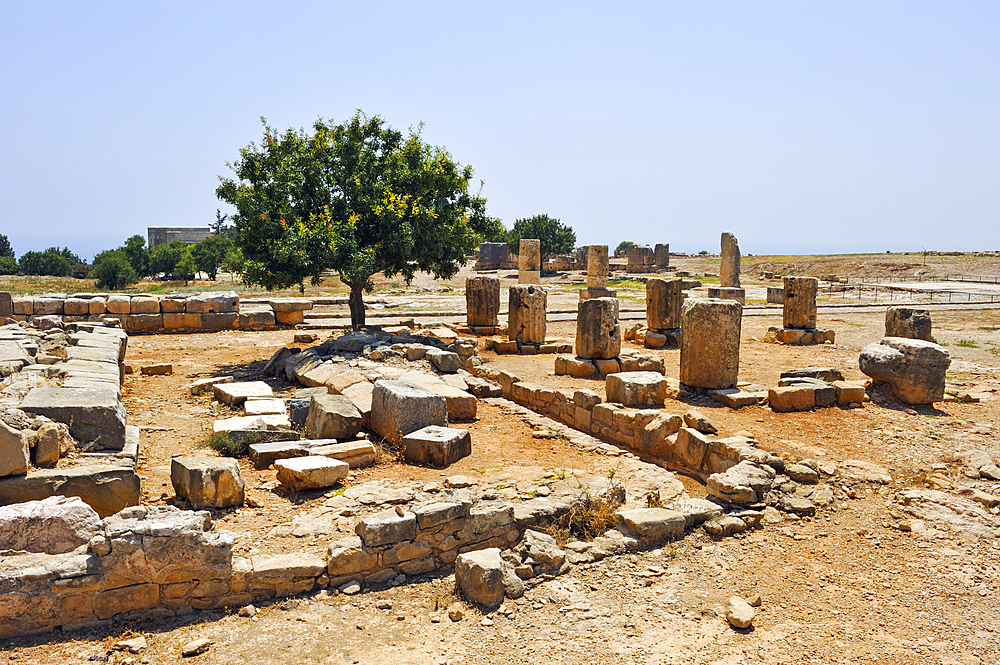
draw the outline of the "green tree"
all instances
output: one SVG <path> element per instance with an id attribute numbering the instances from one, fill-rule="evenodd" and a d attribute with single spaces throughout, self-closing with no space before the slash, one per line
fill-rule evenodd
<path id="1" fill-rule="evenodd" d="M 163 244 L 155 246 L 150 252 L 150 274 L 154 276 L 162 274 L 167 278 L 174 277 L 176 267 L 187 249 L 186 242 L 179 240 L 175 240 L 169 244 Z"/>
<path id="2" fill-rule="evenodd" d="M 185 286 L 188 281 L 194 279 L 196 273 L 198 269 L 196 262 L 192 254 L 190 246 L 182 252 L 173 272 L 175 277 L 185 279 Z"/>
<path id="3" fill-rule="evenodd" d="M 629 248 L 636 244 L 632 241 L 621 241 L 615 249 L 615 255 L 619 256 L 627 252 Z"/>
<path id="4" fill-rule="evenodd" d="M 511 230 L 507 232 L 506 238 L 510 252 L 519 253 L 520 249 L 519 244 L 521 239 L 538 239 L 540 243 L 540 250 L 542 258 L 558 254 L 567 254 L 574 249 L 576 241 L 575 231 L 569 226 L 545 214 L 540 214 L 529 218 L 516 220 Z"/>
<path id="5" fill-rule="evenodd" d="M 14 251 L 6 235 L 0 234 L 0 257 L 15 257 Z"/>
<path id="6" fill-rule="evenodd" d="M 145 277 L 150 275 L 150 250 L 146 246 L 146 239 L 141 235 L 136 234 L 127 239 L 121 249 L 138 277 Z"/>
<path id="7" fill-rule="evenodd" d="M 485 213 L 486 198 L 468 191 L 474 169 L 455 163 L 445 149 L 428 145 L 414 129 L 407 136 L 387 126 L 379 116 L 368 117 L 360 111 L 340 125 L 319 118 L 313 126 L 314 134 L 289 129 L 281 136 L 264 123 L 264 142 L 243 148 L 239 161 L 230 165 L 237 179 L 223 179 L 217 190 L 219 198 L 235 206 L 236 241 L 244 256 L 244 280 L 271 289 L 298 284 L 303 290 L 306 277 L 316 284 L 323 269 L 332 268 L 350 289 L 349 305 L 355 330 L 365 324 L 363 293 L 372 289 L 371 277 L 380 272 L 390 277 L 400 273 L 409 284 L 417 270 L 445 278 L 453 276 L 482 238 L 494 236 L 503 226 Z"/>
<path id="8" fill-rule="evenodd" d="M 225 261 L 227 256 L 233 249 L 233 241 L 223 235 L 214 235 L 200 241 L 189 248 L 198 271 L 207 273 L 210 280 L 215 281 L 219 269 Z"/>
<path id="9" fill-rule="evenodd" d="M 236 228 L 231 222 L 233 221 L 228 214 L 223 214 L 217 208 L 216 215 L 216 221 L 208 223 L 214 235 L 223 236 L 232 241 L 236 240 Z"/>
<path id="10" fill-rule="evenodd" d="M 18 261 L 12 256 L 0 256 L 0 275 L 12 275 L 18 273 Z"/>
<path id="11" fill-rule="evenodd" d="M 27 275 L 63 276 L 67 277 L 72 275 L 74 264 L 64 256 L 52 247 L 43 252 L 30 251 L 22 255 L 19 261 L 20 271 Z"/>
<path id="12" fill-rule="evenodd" d="M 95 256 L 92 265 L 90 276 L 96 278 L 95 288 L 109 290 L 121 290 L 130 284 L 134 284 L 138 281 L 139 277 L 128 257 L 127 252 L 122 248 L 104 251 Z"/>

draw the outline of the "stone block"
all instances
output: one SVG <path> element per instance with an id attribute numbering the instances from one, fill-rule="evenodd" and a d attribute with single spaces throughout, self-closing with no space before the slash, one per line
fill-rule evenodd
<path id="1" fill-rule="evenodd" d="M 539 286 L 531 285 L 519 285 L 509 287 L 508 330 L 508 338 L 520 344 L 540 344 L 545 342 L 546 326 L 546 304 L 547 298 L 546 291 Z"/>
<path id="2" fill-rule="evenodd" d="M 296 378 L 301 385 L 308 387 L 316 387 L 325 386 L 332 379 L 344 371 L 340 365 L 331 361 L 326 361 L 316 365 L 309 363 L 304 363 L 297 367 L 294 373 Z"/>
<path id="3" fill-rule="evenodd" d="M 240 406 L 249 398 L 256 398 L 273 397 L 273 391 L 269 385 L 261 381 L 251 382 L 220 383 L 212 386 L 214 399 L 219 402 L 231 406 Z"/>
<path id="4" fill-rule="evenodd" d="M 301 324 L 304 322 L 304 316 L 302 310 L 295 310 L 291 311 L 276 311 L 275 316 L 277 323 L 282 325 L 293 326 Z"/>
<path id="5" fill-rule="evenodd" d="M 218 292 L 205 292 L 189 296 L 185 301 L 185 311 L 189 313 L 233 313 L 238 311 L 239 297 L 234 291 L 222 291 Z"/>
<path id="6" fill-rule="evenodd" d="M 866 391 L 863 384 L 844 381 L 834 381 L 832 384 L 836 392 L 836 401 L 839 406 L 847 406 L 854 403 L 860 404 L 863 403 L 866 397 Z"/>
<path id="7" fill-rule="evenodd" d="M 162 315 L 163 327 L 167 330 L 199 330 L 203 329 L 202 318 L 200 314 L 174 313 L 166 313 Z"/>
<path id="8" fill-rule="evenodd" d="M 500 555 L 500 550 L 496 547 L 458 554 L 455 564 L 455 577 L 457 586 L 466 599 L 475 604 L 485 611 L 493 610 L 500 606 L 505 595 L 503 562 Z"/>
<path id="9" fill-rule="evenodd" d="M 77 497 L 52 496 L 44 499 L 0 507 L 0 550 L 10 550 L 51 554 L 61 554 L 73 551 L 103 531 L 99 515 L 87 504 Z"/>
<path id="10" fill-rule="evenodd" d="M 757 401 L 757 397 L 752 393 L 743 391 L 737 388 L 726 388 L 728 389 L 712 390 L 708 391 L 709 396 L 713 398 L 716 402 L 733 409 L 738 409 L 743 407 L 756 405 Z"/>
<path id="11" fill-rule="evenodd" d="M 815 387 L 797 386 L 795 387 L 781 387 L 769 389 L 768 394 L 769 405 L 774 412 L 789 412 L 808 411 L 816 407 Z"/>
<path id="12" fill-rule="evenodd" d="M 69 297 L 64 302 L 64 313 L 69 316 L 88 316 L 90 313 L 90 303 L 88 299 Z"/>
<path id="13" fill-rule="evenodd" d="M 131 313 L 131 299 L 128 295 L 113 294 L 108 297 L 106 304 L 106 308 L 108 313 L 119 315 L 126 315 Z"/>
<path id="14" fill-rule="evenodd" d="M 734 387 L 737 381 L 739 366 L 739 348 L 741 329 L 742 307 L 737 301 L 724 300 L 687 299 L 682 309 L 682 330 L 680 357 L 680 382 L 685 385 L 711 389 L 720 389 Z"/>
<path id="15" fill-rule="evenodd" d="M 471 455 L 472 449 L 470 431 L 463 429 L 458 429 L 431 425 L 405 435 L 402 440 L 404 457 L 409 463 L 424 464 L 440 468 L 447 467 L 462 458 Z"/>
<path id="16" fill-rule="evenodd" d="M 601 289 L 607 287 L 609 272 L 609 254 L 607 245 L 589 245 L 587 249 L 587 285 L 588 289 Z"/>
<path id="17" fill-rule="evenodd" d="M 774 287 L 768 286 L 766 293 L 766 302 L 769 304 L 783 304 L 784 300 L 784 291 L 782 287 Z"/>
<path id="18" fill-rule="evenodd" d="M 177 497 L 188 501 L 195 510 L 208 509 L 219 509 L 244 505 L 244 482 L 241 476 L 238 463 L 235 459 L 212 457 L 173 457 L 171 461 L 171 482 Z"/>
<path id="19" fill-rule="evenodd" d="M 783 277 L 783 284 L 784 301 L 783 306 L 783 328 L 812 329 L 816 328 L 817 311 L 816 300 L 818 285 L 818 279 L 811 277 Z"/>
<path id="20" fill-rule="evenodd" d="M 738 301 L 741 305 L 745 305 L 745 289 L 737 287 L 708 287 L 708 297 L 712 299 L 731 300 Z"/>
<path id="21" fill-rule="evenodd" d="M 908 404 L 929 404 L 943 399 L 946 372 L 951 363 L 949 352 L 939 345 L 923 340 L 892 337 L 886 337 L 879 342 L 866 346 L 860 354 L 859 365 L 862 372 L 874 379 L 888 384 L 897 398 Z"/>
<path id="22" fill-rule="evenodd" d="M 305 430 L 307 437 L 315 439 L 336 439 L 353 438 L 361 429 L 363 425 L 363 418 L 361 413 L 350 399 L 343 395 L 326 395 L 313 395 L 306 421 Z"/>
<path id="23" fill-rule="evenodd" d="M 362 381 L 348 387 L 343 390 L 343 395 L 349 398 L 361 414 L 363 421 L 363 427 L 370 428 L 370 418 L 372 406 L 372 397 L 374 388 L 373 384 L 367 381 Z"/>
<path id="24" fill-rule="evenodd" d="M 163 329 L 163 318 L 161 314 L 133 314 L 126 316 L 122 316 L 122 325 L 129 334 L 154 334 Z"/>
<path id="25" fill-rule="evenodd" d="M 683 303 L 682 280 L 678 278 L 671 279 L 651 278 L 646 283 L 646 319 L 648 328 L 654 331 L 681 328 L 681 312 Z M 658 346 L 662 346 L 667 342 L 664 336 L 663 343 Z"/>
<path id="26" fill-rule="evenodd" d="M 268 303 L 274 312 L 300 312 L 313 309 L 313 301 L 306 298 L 282 298 L 268 301 Z"/>
<path id="27" fill-rule="evenodd" d="M 490 276 L 476 276 L 467 278 L 466 287 L 467 325 L 471 327 L 492 327 L 498 325 L 498 316 L 500 305 L 500 282 L 498 278 Z"/>
<path id="28" fill-rule="evenodd" d="M 569 356 L 556 356 L 554 364 L 554 370 L 556 375 L 568 375 L 581 378 L 591 376 L 595 374 L 596 370 L 595 366 L 590 361 Z"/>
<path id="29" fill-rule="evenodd" d="M 19 407 L 26 412 L 44 416 L 69 426 L 71 435 L 81 444 L 95 442 L 103 449 L 121 450 L 125 443 L 125 428 L 126 412 L 118 398 L 118 392 L 114 387 L 93 386 L 95 387 L 38 387 L 31 389 Z"/>
<path id="30" fill-rule="evenodd" d="M 631 531 L 645 541 L 658 542 L 675 539 L 683 536 L 686 525 L 685 516 L 679 512 L 662 508 L 641 508 L 631 510 L 619 511 L 616 515 L 627 527 Z"/>
<path id="31" fill-rule="evenodd" d="M 191 395 L 199 395 L 211 389 L 214 385 L 228 383 L 233 383 L 234 380 L 232 376 L 222 376 L 220 377 L 209 377 L 197 380 L 191 383 L 188 388 Z"/>
<path id="32" fill-rule="evenodd" d="M 302 445 L 307 448 L 309 455 L 321 456 L 342 461 L 348 464 L 351 469 L 368 466 L 375 463 L 377 459 L 377 453 L 375 448 L 368 440 L 361 439 L 342 443 L 329 442 L 323 445 L 317 445 L 315 441 L 303 441 Z"/>
<path id="33" fill-rule="evenodd" d="M 275 462 L 279 460 L 305 456 L 309 454 L 307 447 L 301 442 L 297 440 L 283 441 L 253 443 L 248 446 L 249 459 L 256 470 L 263 470 L 268 468 Z"/>
<path id="34" fill-rule="evenodd" d="M 665 401 L 666 389 L 666 381 L 663 375 L 655 372 L 622 372 L 606 376 L 606 393 L 608 402 L 619 403 L 629 407 L 662 407 Z"/>
<path id="35" fill-rule="evenodd" d="M 154 296 L 133 296 L 130 301 L 130 314 L 161 314 L 159 299 Z"/>
<path id="36" fill-rule="evenodd" d="M 608 359 L 617 357 L 621 349 L 621 334 L 618 322 L 619 304 L 615 298 L 597 298 L 581 301 L 578 306 L 576 333 L 576 352 L 578 357 L 585 359 Z"/>
<path id="37" fill-rule="evenodd" d="M 675 456 L 684 463 L 686 467 L 694 471 L 699 471 L 703 469 L 706 455 L 709 449 L 709 441 L 704 434 L 695 429 L 687 427 L 681 427 L 678 431 L 674 451 Z"/>
<path id="38" fill-rule="evenodd" d="M 27 473 L 29 465 L 29 457 L 30 449 L 27 431 L 16 429 L 9 426 L 4 422 L 0 420 L 0 476 L 23 475 Z"/>
<path id="39" fill-rule="evenodd" d="M 34 314 L 34 299 L 29 296 L 24 297 L 12 297 L 12 315 L 17 316 L 30 316 Z"/>
<path id="40" fill-rule="evenodd" d="M 536 239 L 522 239 L 519 244 L 518 263 L 518 268 L 520 272 L 537 272 L 541 270 L 541 263 L 540 240 Z"/>
<path id="41" fill-rule="evenodd" d="M 360 538 L 355 536 L 342 539 L 329 544 L 327 562 L 327 573 L 331 578 L 364 573 L 378 567 L 378 555 L 376 551 L 371 551 L 364 546 Z"/>
<path id="42" fill-rule="evenodd" d="M 274 328 L 276 324 L 276 317 L 274 312 L 269 310 L 253 310 L 239 313 L 238 325 L 241 330 L 255 330 L 253 331 L 265 330 Z"/>
<path id="43" fill-rule="evenodd" d="M 728 232 L 721 235 L 721 247 L 720 280 L 721 286 L 726 287 L 740 287 L 741 255 L 737 239 L 733 234 Z"/>
<path id="44" fill-rule="evenodd" d="M 0 291 L 0 317 L 9 317 L 14 314 L 13 303 L 13 298 L 11 292 Z"/>
<path id="45" fill-rule="evenodd" d="M 185 313 L 185 301 L 183 298 L 172 296 L 166 296 L 160 300 L 160 312 L 166 314 Z"/>
<path id="46" fill-rule="evenodd" d="M 931 332 L 931 315 L 929 310 L 904 307 L 889 307 L 886 312 L 885 321 L 885 337 L 893 337 L 917 339 L 934 342 Z"/>
<path id="47" fill-rule="evenodd" d="M 173 363 L 156 363 L 154 364 L 145 364 L 140 366 L 140 374 L 148 376 L 153 376 L 168 375 L 173 373 Z"/>
<path id="48" fill-rule="evenodd" d="M 356 533 L 367 547 L 377 547 L 404 541 L 411 541 L 415 539 L 417 534 L 417 523 L 416 516 L 413 512 L 405 511 L 399 512 L 395 509 L 389 509 L 369 515 L 358 522 L 355 528 Z"/>
<path id="49" fill-rule="evenodd" d="M 400 445 L 405 435 L 429 425 L 447 426 L 447 403 L 445 397 L 409 382 L 380 380 L 374 384 L 372 395 L 371 427 L 379 436 L 393 444 Z"/>
<path id="50" fill-rule="evenodd" d="M 284 414 L 272 414 L 274 415 L 251 416 L 237 416 L 213 421 L 213 432 L 223 432 L 230 433 L 234 431 L 251 430 L 258 431 L 285 430 L 289 429 L 291 425 L 289 417 Z"/>
<path id="51" fill-rule="evenodd" d="M 655 265 L 653 249 L 647 245 L 640 245 L 636 244 L 629 247 L 627 251 L 627 263 L 626 268 L 629 273 L 642 273 L 655 272 Z"/>
<path id="52" fill-rule="evenodd" d="M 211 331 L 226 330 L 232 330 L 238 328 L 239 318 L 239 314 L 235 312 L 211 312 L 209 313 L 201 313 L 202 329 Z"/>
<path id="53" fill-rule="evenodd" d="M 594 365 L 598 373 L 602 375 L 610 375 L 621 371 L 620 362 L 616 359 L 613 358 L 609 359 L 594 359 L 591 361 Z"/>
<path id="54" fill-rule="evenodd" d="M 426 351 L 426 357 L 437 370 L 444 373 L 453 373 L 461 369 L 461 359 L 457 353 L 442 350 L 435 348 L 431 348 Z"/>
<path id="55" fill-rule="evenodd" d="M 260 415 L 287 414 L 287 408 L 284 399 L 278 398 L 248 398 L 244 403 L 244 415 L 251 416 Z"/>
<path id="56" fill-rule="evenodd" d="M 64 298 L 56 298 L 36 297 L 33 301 L 33 309 L 31 314 L 39 316 L 44 315 L 60 315 L 64 314 Z"/>
<path id="57" fill-rule="evenodd" d="M 278 460 L 274 464 L 277 474 L 277 480 L 284 486 L 293 491 L 311 490 L 332 487 L 347 477 L 350 467 L 346 462 L 322 456 L 307 456 L 302 457 Z"/>
<path id="58" fill-rule="evenodd" d="M 617 292 L 615 289 L 611 289 L 604 287 L 587 287 L 579 290 L 579 300 L 583 301 L 588 299 L 605 297 L 610 298 L 617 298 Z"/>
<path id="59" fill-rule="evenodd" d="M 80 498 L 89 505 L 103 518 L 117 513 L 127 506 L 138 505 L 141 497 L 141 485 L 140 478 L 131 467 L 80 466 L 66 469 L 32 470 L 30 474 L 0 478 L 0 504 L 10 504 L 43 499 L 55 495 Z"/>

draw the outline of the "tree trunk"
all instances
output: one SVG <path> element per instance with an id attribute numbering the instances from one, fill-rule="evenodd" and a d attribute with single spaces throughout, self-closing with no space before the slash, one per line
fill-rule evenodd
<path id="1" fill-rule="evenodd" d="M 365 309 L 363 301 L 363 282 L 359 283 L 349 283 L 351 290 L 349 298 L 349 307 L 351 315 L 352 327 L 355 331 L 360 330 L 365 324 Z"/>

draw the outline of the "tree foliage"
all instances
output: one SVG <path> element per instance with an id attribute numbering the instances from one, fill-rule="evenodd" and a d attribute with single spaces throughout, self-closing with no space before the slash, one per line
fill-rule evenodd
<path id="1" fill-rule="evenodd" d="M 418 270 L 446 278 L 453 276 L 481 239 L 495 236 L 502 228 L 498 220 L 486 216 L 486 198 L 468 191 L 474 169 L 458 165 L 443 148 L 428 145 L 414 129 L 406 135 L 387 126 L 379 116 L 368 117 L 360 111 L 341 125 L 318 118 L 311 134 L 290 129 L 280 135 L 265 123 L 263 143 L 242 149 L 239 161 L 230 165 L 237 178 L 223 179 L 217 190 L 219 198 L 235 206 L 236 241 L 244 256 L 244 280 L 270 289 L 318 282 L 321 271 L 332 268 L 351 289 L 350 306 L 354 327 L 364 325 L 363 291 L 372 289 L 371 276 L 381 272 L 388 277 L 400 274 L 408 283 Z"/>
<path id="2" fill-rule="evenodd" d="M 9 257 L 14 258 L 15 254 L 7 236 L 0 233 L 0 257 Z"/>
<path id="3" fill-rule="evenodd" d="M 200 241 L 189 248 L 192 257 L 197 270 L 208 274 L 209 278 L 214 281 L 220 268 L 226 261 L 227 257 L 234 249 L 234 242 L 224 235 L 214 235 Z"/>
<path id="4" fill-rule="evenodd" d="M 22 255 L 19 261 L 20 271 L 27 275 L 44 276 L 55 276 L 68 277 L 73 275 L 75 262 L 72 262 L 59 248 L 49 248 L 43 252 L 29 251 Z M 64 251 L 68 253 L 79 261 L 80 260 L 67 250 Z"/>
<path id="5" fill-rule="evenodd" d="M 131 284 L 135 284 L 139 277 L 124 249 L 120 248 L 101 252 L 95 256 L 89 276 L 96 278 L 95 288 L 110 290 L 120 290 Z"/>
<path id="6" fill-rule="evenodd" d="M 12 256 L 0 256 L 0 275 L 12 275 L 17 273 L 19 268 L 17 260 Z"/>
<path id="7" fill-rule="evenodd" d="M 627 252 L 629 248 L 636 244 L 632 241 L 627 241 L 627 240 L 619 243 L 615 250 L 615 255 L 619 256 Z"/>
<path id="8" fill-rule="evenodd" d="M 529 218 L 516 220 L 511 230 L 507 232 L 506 238 L 510 252 L 519 253 L 520 249 L 519 244 L 521 239 L 538 239 L 540 243 L 540 250 L 542 257 L 569 253 L 574 249 L 576 241 L 575 231 L 569 226 L 545 214 L 540 214 Z"/>
<path id="9" fill-rule="evenodd" d="M 175 240 L 168 244 L 163 244 L 153 247 L 150 253 L 149 271 L 152 276 L 163 274 L 165 278 L 172 278 L 175 276 L 176 268 L 187 251 L 187 244 L 181 240 Z"/>
<path id="10" fill-rule="evenodd" d="M 140 278 L 150 276 L 150 251 L 146 245 L 146 239 L 141 235 L 136 234 L 127 239 L 121 249 L 136 274 Z"/>

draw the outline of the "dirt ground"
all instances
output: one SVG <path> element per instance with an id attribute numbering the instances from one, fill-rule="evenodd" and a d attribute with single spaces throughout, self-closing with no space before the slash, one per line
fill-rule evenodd
<path id="1" fill-rule="evenodd" d="M 28 638 L 1 645 L 10 661 L 33 663 L 122 662 L 179 663 L 181 646 L 200 636 L 215 641 L 207 653 L 188 660 L 201 663 L 238 663 L 265 660 L 299 663 L 1000 663 L 1000 531 L 986 537 L 941 534 L 928 537 L 905 531 L 895 511 L 901 491 L 927 485 L 926 476 L 935 470 L 961 483 L 1000 495 L 1000 484 L 966 478 L 952 456 L 959 447 L 973 446 L 1000 460 L 1000 393 L 981 403 L 944 402 L 911 410 L 879 391 L 861 408 L 781 414 L 760 406 L 731 411 L 703 398 L 684 403 L 668 401 L 666 411 L 679 414 L 696 405 L 717 425 L 722 436 L 748 429 L 765 449 L 790 457 L 833 461 L 861 459 L 886 467 L 893 479 L 804 519 L 794 517 L 718 541 L 697 533 L 660 548 L 575 567 L 569 574 L 539 586 L 485 618 L 472 609 L 461 622 L 451 622 L 443 610 L 455 599 L 453 576 L 428 576 L 394 589 L 349 597 L 325 593 L 264 606 L 254 619 L 238 617 L 230 608 L 159 621 L 115 622 L 96 629 Z M 293 331 L 132 337 L 126 360 L 135 367 L 154 362 L 174 362 L 172 376 L 127 375 L 122 395 L 131 423 L 142 427 L 139 467 L 146 503 L 170 502 L 169 458 L 190 452 L 211 433 L 212 419 L 230 414 L 207 396 L 190 397 L 186 386 L 196 378 L 231 373 L 238 380 L 259 379 L 263 362 L 279 347 L 292 344 Z M 561 439 L 533 439 L 530 425 L 500 409 L 480 402 L 478 419 L 471 424 L 474 454 L 444 471 L 407 466 L 385 457 L 377 466 L 353 472 L 350 483 L 383 478 L 428 482 L 459 473 L 474 477 L 496 467 L 538 466 L 604 472 L 609 458 L 579 451 Z M 837 331 L 836 345 L 789 347 L 761 342 L 768 326 L 781 324 L 777 315 L 744 317 L 739 380 L 774 386 L 781 370 L 810 365 L 839 367 L 848 379 L 863 379 L 856 362 L 862 346 L 881 338 L 885 316 L 880 312 L 820 315 L 819 326 Z M 248 506 L 217 517 L 219 526 L 237 533 L 237 553 L 323 550 L 333 537 L 295 538 L 280 528 L 326 495 L 286 495 L 277 487 L 273 470 L 255 471 L 243 461 Z M 948 389 L 1000 389 L 1000 310 L 934 312 L 934 334 L 953 354 Z M 603 394 L 603 381 L 553 376 L 553 356 L 499 356 L 484 350 L 485 361 L 535 383 L 561 387 L 587 387 Z M 723 616 L 727 596 L 759 593 L 763 601 L 752 630 L 731 629 Z M 138 656 L 111 650 L 115 641 L 141 632 L 150 646 Z M 574 322 L 550 323 L 548 336 L 574 339 Z M 678 376 L 679 351 L 662 350 L 669 376 Z M 295 387 L 269 377 L 276 394 L 289 396 Z M 705 493 L 696 481 L 682 479 L 692 497 Z M 392 609 L 376 609 L 376 600 L 391 599 Z"/>

